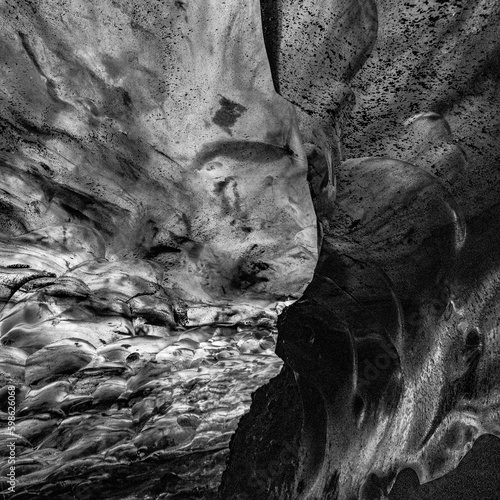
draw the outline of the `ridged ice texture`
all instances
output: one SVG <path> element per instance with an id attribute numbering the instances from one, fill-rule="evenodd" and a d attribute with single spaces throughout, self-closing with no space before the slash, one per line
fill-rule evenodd
<path id="1" fill-rule="evenodd" d="M 111 498 L 133 497 L 185 494 L 185 498 L 207 498 L 215 492 L 225 463 L 229 441 L 241 416 L 249 407 L 251 393 L 278 373 L 282 363 L 274 354 L 277 310 L 275 306 L 264 308 L 254 304 L 218 306 L 205 304 L 189 307 L 173 293 L 163 287 L 163 268 L 156 262 L 130 258 L 110 261 L 104 258 L 104 241 L 85 227 L 67 224 L 61 229 L 35 231 L 3 242 L 0 257 L 5 272 L 6 300 L 0 319 L 1 345 L 0 350 L 2 490 L 10 486 L 5 480 L 9 465 L 5 454 L 12 435 L 7 433 L 8 405 L 8 387 L 14 384 L 16 392 L 16 493 L 22 498 L 41 491 L 52 498 L 94 498 L 97 493 Z"/>
<path id="2" fill-rule="evenodd" d="M 284 304 L 300 296 L 312 276 L 317 259 L 316 220 L 306 178 L 308 160 L 300 138 L 294 106 L 275 93 L 263 38 L 259 2 L 144 2 L 28 0 L 1 3 L 0 194 L 0 298 L 1 490 L 7 489 L 7 386 L 16 386 L 16 493 L 20 499 L 36 493 L 53 498 L 174 498 L 207 498 L 215 493 L 225 463 L 229 441 L 242 414 L 249 409 L 251 393 L 277 374 L 283 362 L 274 355 L 277 314 Z"/>

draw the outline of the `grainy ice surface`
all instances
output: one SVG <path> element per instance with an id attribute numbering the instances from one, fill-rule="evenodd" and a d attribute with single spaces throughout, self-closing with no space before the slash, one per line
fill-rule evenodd
<path id="1" fill-rule="evenodd" d="M 43 497 L 52 498 L 207 498 L 216 491 L 228 452 L 228 443 L 242 414 L 249 409 L 251 393 L 278 373 L 283 362 L 274 354 L 277 312 L 299 296 L 311 278 L 317 258 L 316 219 L 306 180 L 307 162 L 292 105 L 275 92 L 263 40 L 258 2 L 213 2 L 43 1 L 0 2 L 1 51 L 0 83 L 0 364 L 1 418 L 0 481 L 3 494 L 13 498 Z M 15 439 L 15 483 L 8 477 L 11 439 Z M 9 425 L 12 396 L 9 387 L 15 387 L 15 426 Z"/>
<path id="2" fill-rule="evenodd" d="M 466 499 L 498 500 L 500 368 L 499 302 L 500 230 L 500 2 L 493 0 L 254 0 L 248 1 L 2 0 L 0 12 L 0 493 L 8 499 L 213 500 L 297 500 Z"/>
<path id="3" fill-rule="evenodd" d="M 236 432 L 221 490 L 227 498 L 309 499 L 385 499 L 400 470 L 412 468 L 422 498 L 499 498 L 495 475 L 479 463 L 491 460 L 496 446 L 478 446 L 479 460 L 466 462 L 456 475 L 448 477 L 481 435 L 499 435 L 498 237 L 500 140 L 498 130 L 500 5 L 497 1 L 263 2 L 263 12 L 269 15 L 279 36 L 272 38 L 272 23 L 263 30 L 280 92 L 296 106 L 309 160 L 309 178 L 316 214 L 321 225 L 322 247 L 314 278 L 299 301 L 280 317 L 277 352 L 294 375 L 286 370 L 256 394 L 254 404 Z M 461 477 L 477 477 L 465 489 Z M 260 416 L 268 400 L 270 419 Z M 396 490 L 393 498 L 409 498 Z M 482 468 L 481 478 L 473 471 Z"/>

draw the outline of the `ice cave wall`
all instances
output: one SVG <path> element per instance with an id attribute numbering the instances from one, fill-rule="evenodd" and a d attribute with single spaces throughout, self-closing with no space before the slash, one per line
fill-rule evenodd
<path id="1" fill-rule="evenodd" d="M 316 272 L 363 300 L 380 299 L 379 307 L 366 316 L 324 283 L 313 282 L 304 298 L 317 300 L 304 314 L 332 319 L 332 302 L 360 332 L 375 314 L 399 353 L 410 345 L 416 356 L 400 356 L 405 380 L 413 376 L 422 360 L 434 356 L 436 344 L 414 342 L 397 333 L 397 307 L 386 299 L 392 292 L 415 313 L 415 298 L 436 332 L 435 316 L 446 310 L 442 290 L 429 286 L 435 273 L 454 279 L 456 295 L 478 299 L 471 320 L 489 335 L 480 367 L 483 410 L 496 395 L 495 303 L 497 252 L 499 61 L 498 41 L 499 3 L 491 0 L 405 2 L 388 1 L 190 2 L 5 1 L 1 5 L 2 48 L 0 212 L 1 233 L 2 383 L 17 383 L 23 491 L 92 498 L 94 494 L 205 498 L 215 494 L 238 418 L 249 409 L 250 393 L 278 373 L 282 362 L 273 355 L 276 314 L 289 299 L 298 299 L 311 280 L 322 247 Z M 282 326 L 281 354 L 289 366 L 254 398 L 254 409 L 242 422 L 222 491 L 229 495 L 242 486 L 230 478 L 250 459 L 253 469 L 280 456 L 285 438 L 290 467 L 266 475 L 281 494 L 296 486 L 296 469 L 322 478 L 311 494 L 335 495 L 335 452 L 322 462 L 314 452 L 319 435 L 310 431 L 312 460 L 300 454 L 302 408 L 290 367 L 308 371 L 307 356 L 294 356 L 282 342 L 293 328 Z M 461 351 L 447 333 L 446 354 L 429 385 L 438 391 L 464 374 L 450 360 Z M 402 375 L 395 366 L 393 373 L 379 379 L 370 407 L 381 405 L 391 419 L 402 409 L 383 392 Z M 330 258 L 343 252 L 356 259 L 375 261 L 391 279 L 393 289 L 376 273 L 362 274 L 357 266 Z M 378 494 L 386 485 L 360 475 L 352 484 L 340 481 L 344 493 L 364 485 L 366 496 Z M 439 446 L 428 453 L 434 472 L 421 472 L 421 479 L 430 480 L 445 462 Z M 431 408 L 444 408 L 441 395 L 427 394 L 434 404 L 422 406 L 413 423 L 425 422 Z M 335 397 L 327 386 L 337 374 L 329 373 L 314 382 L 322 398 Z M 496 431 L 495 415 L 486 411 L 482 430 Z M 356 353 L 377 353 L 378 345 L 359 341 Z M 306 335 L 297 330 L 298 345 L 307 353 Z M 364 393 L 358 392 L 353 407 L 359 414 Z M 351 376 L 332 360 L 345 382 Z M 323 344 L 326 357 L 335 353 L 329 342 Z M 320 411 L 311 422 L 326 425 Z M 366 425 L 360 436 L 381 428 Z M 348 445 L 351 463 L 360 457 Z M 305 399 L 318 403 L 313 391 Z M 381 478 L 387 471 L 377 461 Z M 263 482 L 252 482 L 258 493 Z"/>

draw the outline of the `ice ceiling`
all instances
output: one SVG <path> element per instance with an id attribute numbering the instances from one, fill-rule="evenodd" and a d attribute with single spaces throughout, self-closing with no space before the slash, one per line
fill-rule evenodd
<path id="1" fill-rule="evenodd" d="M 500 341 L 498 329 L 500 177 L 499 2 L 490 0 L 401 2 L 396 0 L 222 1 L 4 0 L 0 5 L 1 40 L 0 135 L 0 431 L 1 457 L 7 457 L 8 386 L 16 386 L 16 492 L 11 498 L 146 499 L 384 499 L 401 469 L 412 468 L 425 483 L 452 471 L 481 434 L 499 435 Z M 6 462 L 0 462 L 0 485 L 8 489 Z"/>

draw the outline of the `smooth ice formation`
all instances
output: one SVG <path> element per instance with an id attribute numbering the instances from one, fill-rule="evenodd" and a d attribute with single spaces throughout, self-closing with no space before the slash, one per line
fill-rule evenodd
<path id="1" fill-rule="evenodd" d="M 216 489 L 227 453 L 229 439 L 250 403 L 250 393 L 278 373 L 282 363 L 274 354 L 277 311 L 300 296 L 310 280 L 317 260 L 316 219 L 306 180 L 307 158 L 300 138 L 294 106 L 275 93 L 262 33 L 259 3 L 111 2 L 30 2 L 2 3 L 2 97 L 0 104 L 2 126 L 0 192 L 0 270 L 1 330 L 0 375 L 5 398 L 8 384 L 16 385 L 17 492 L 22 495 L 35 491 L 61 498 L 114 494 L 137 490 L 136 494 L 199 490 L 200 497 Z M 2 418 L 6 421 L 8 408 L 2 402 Z M 115 493 L 117 476 L 124 491 Z M 9 486 L 2 467 L 2 487 Z M 101 480 L 90 480 L 99 469 Z"/>
<path id="2" fill-rule="evenodd" d="M 400 470 L 412 468 L 424 483 L 453 470 L 481 434 L 499 435 L 498 400 L 498 172 L 498 45 L 499 3 L 491 0 L 467 2 L 331 1 L 100 1 L 6 0 L 0 7 L 2 50 L 0 113 L 0 457 L 8 457 L 8 388 L 15 385 L 16 493 L 18 497 L 140 499 L 369 500 L 386 498 Z M 7 462 L 0 461 L 0 487 L 9 487 Z"/>

